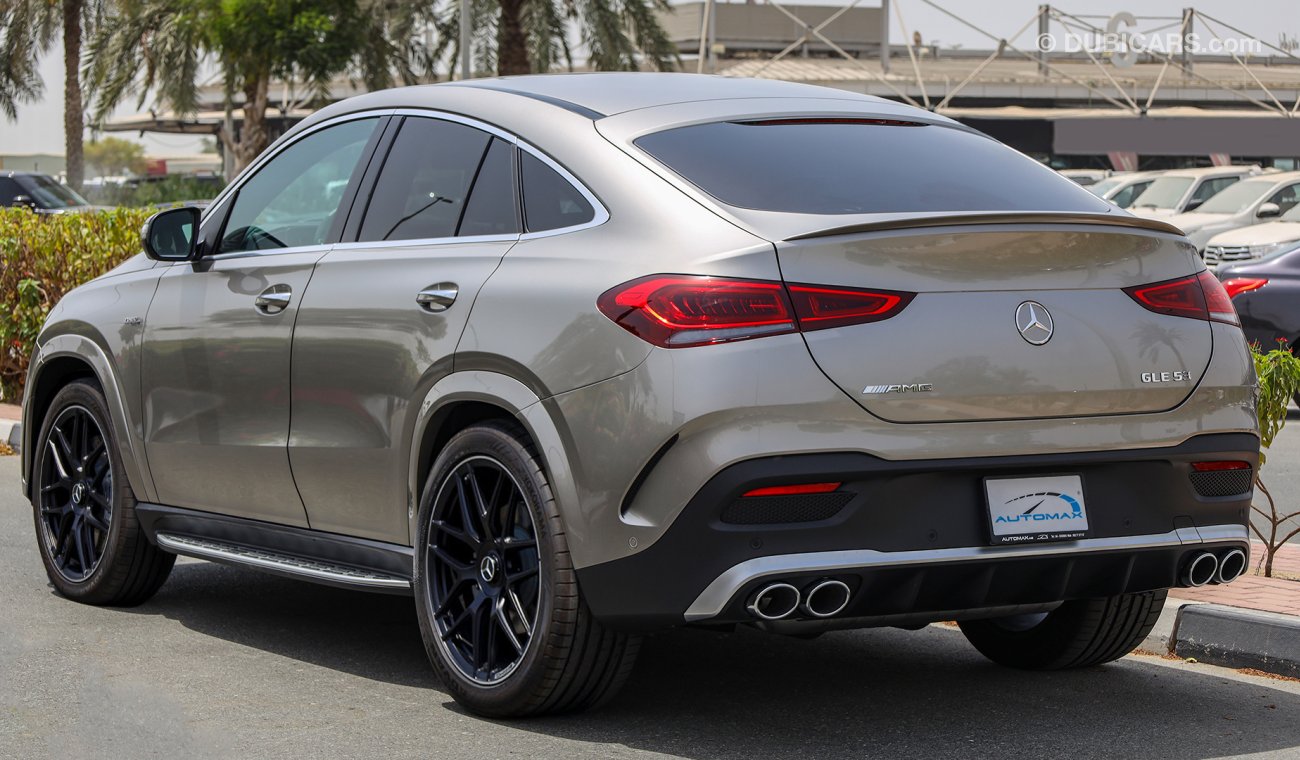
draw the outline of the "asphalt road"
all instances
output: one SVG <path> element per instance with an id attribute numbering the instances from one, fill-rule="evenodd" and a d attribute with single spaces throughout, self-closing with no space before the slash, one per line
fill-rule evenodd
<path id="1" fill-rule="evenodd" d="M 746 632 L 730 635 L 684 630 L 652 637 L 625 692 L 610 707 L 592 714 L 504 723 L 467 716 L 448 698 L 426 664 L 410 599 L 331 589 L 192 560 L 182 560 L 153 601 L 134 609 L 91 608 L 61 599 L 48 586 L 35 548 L 30 510 L 17 492 L 17 457 L 0 459 L 0 758 L 301 757 L 549 757 L 820 758 L 1095 757 L 1214 758 L 1227 756 L 1300 757 L 1300 682 L 1265 679 L 1218 668 L 1137 655 L 1090 671 L 1035 674 L 1002 670 L 981 659 L 955 630 L 934 626 L 915 632 L 888 629 L 830 634 L 809 642 Z"/>

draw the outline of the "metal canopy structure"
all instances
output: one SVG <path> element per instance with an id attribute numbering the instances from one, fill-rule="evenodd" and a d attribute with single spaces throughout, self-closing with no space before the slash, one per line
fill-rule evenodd
<path id="1" fill-rule="evenodd" d="M 1030 152 L 1069 154 L 1139 153 L 1150 156 L 1268 156 L 1300 158 L 1300 57 L 1219 17 L 1188 7 L 1179 16 L 1088 15 L 1045 4 L 1027 18 L 1005 19 L 1006 14 L 984 13 L 973 19 L 968 5 L 944 0 L 874 0 L 882 28 L 874 50 L 847 38 L 831 25 L 844 14 L 861 11 L 865 0 L 849 0 L 842 6 L 805 6 L 770 0 L 744 5 L 705 0 L 687 6 L 704 25 L 694 38 L 717 40 L 695 63 L 697 69 L 735 77 L 762 77 L 822 85 L 891 98 L 975 124 Z M 774 53 L 727 48 L 736 35 L 727 25 L 738 8 L 779 12 L 797 28 L 786 45 Z M 942 14 L 989 42 L 986 50 L 946 49 L 925 42 L 907 26 L 906 17 L 922 6 Z"/>

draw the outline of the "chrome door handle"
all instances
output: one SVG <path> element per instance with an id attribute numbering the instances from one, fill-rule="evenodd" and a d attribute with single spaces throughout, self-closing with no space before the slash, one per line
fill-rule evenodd
<path id="1" fill-rule="evenodd" d="M 441 312 L 447 310 L 454 302 L 458 295 L 458 286 L 454 283 L 444 282 L 429 287 L 419 292 L 416 297 L 417 304 L 426 310 L 432 312 Z"/>
<path id="2" fill-rule="evenodd" d="M 255 308 L 266 314 L 275 314 L 281 312 L 290 304 L 292 296 L 292 289 L 287 284 L 277 284 L 268 288 L 255 298 Z"/>

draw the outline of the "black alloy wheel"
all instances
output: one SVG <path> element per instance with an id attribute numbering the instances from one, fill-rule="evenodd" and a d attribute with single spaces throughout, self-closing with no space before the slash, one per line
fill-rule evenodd
<path id="1" fill-rule="evenodd" d="M 94 416 L 84 406 L 74 405 L 63 409 L 50 427 L 45 440 L 47 455 L 43 457 L 38 498 L 42 539 L 55 570 L 67 581 L 78 583 L 88 579 L 103 559 L 108 543 L 113 514 L 113 469 L 105 435 Z"/>
<path id="2" fill-rule="evenodd" d="M 440 646 L 464 677 L 481 686 L 497 684 L 509 677 L 523 658 L 536 629 L 540 598 L 540 570 L 537 532 L 522 490 L 503 464 L 491 457 L 479 455 L 464 459 L 446 476 L 435 498 L 427 542 L 425 546 L 428 602 Z"/>

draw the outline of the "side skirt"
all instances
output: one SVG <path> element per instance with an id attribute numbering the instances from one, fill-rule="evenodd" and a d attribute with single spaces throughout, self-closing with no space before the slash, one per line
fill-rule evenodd
<path id="1" fill-rule="evenodd" d="M 414 549 L 406 546 L 163 505 L 138 503 L 136 511 L 149 540 L 164 550 L 177 554 L 228 564 L 249 567 L 292 578 L 345 588 L 399 594 L 410 594 Z"/>

